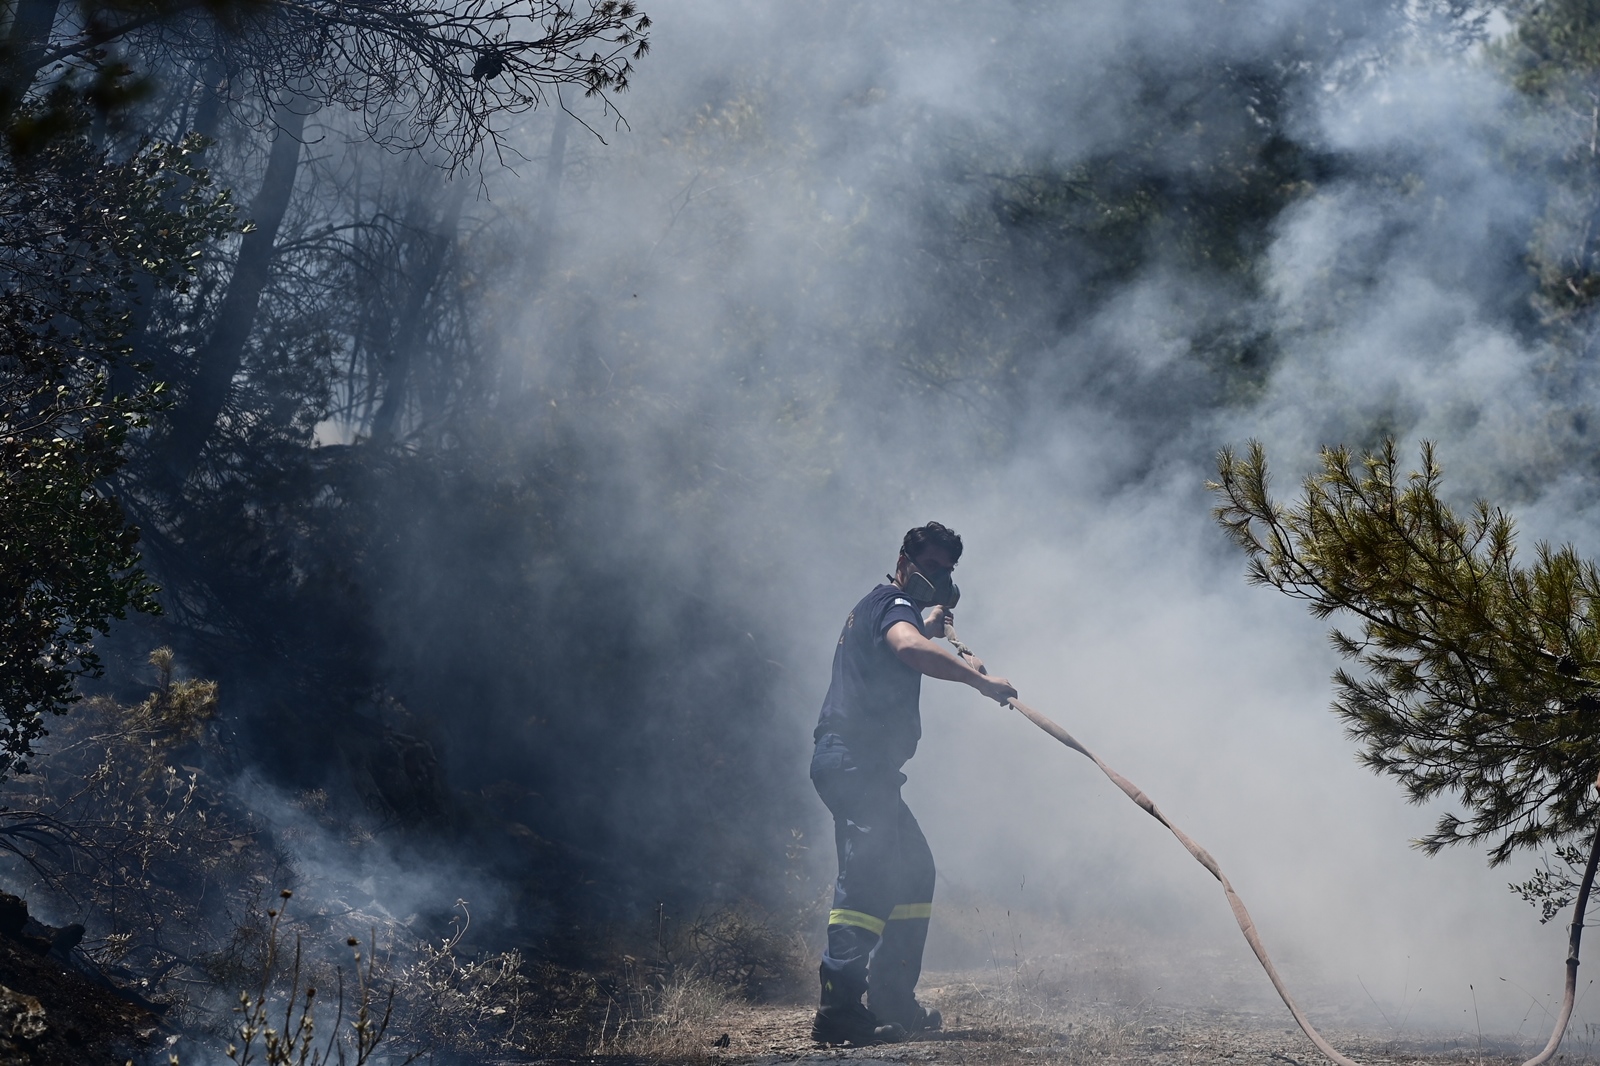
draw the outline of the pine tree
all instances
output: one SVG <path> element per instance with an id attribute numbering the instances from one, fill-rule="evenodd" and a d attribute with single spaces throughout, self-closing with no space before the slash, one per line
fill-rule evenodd
<path id="1" fill-rule="evenodd" d="M 1446 813 L 1418 844 L 1429 855 L 1455 843 L 1485 844 L 1496 866 L 1518 849 L 1557 846 L 1593 831 L 1597 804 L 1591 787 L 1600 768 L 1600 573 L 1569 546 L 1535 545 L 1531 567 L 1518 563 L 1512 518 L 1481 500 L 1463 517 L 1440 499 L 1441 472 L 1431 445 L 1422 445 L 1420 469 L 1403 475 L 1391 441 L 1356 460 L 1346 448 L 1323 449 L 1321 470 L 1303 481 L 1301 499 L 1286 507 L 1271 499 L 1265 449 L 1253 441 L 1244 459 L 1225 449 L 1219 457 L 1217 518 L 1250 559 L 1248 580 L 1305 601 L 1315 616 L 1351 618 L 1355 625 L 1330 633 L 1335 649 L 1362 669 L 1335 673 L 1335 705 L 1367 767 L 1397 779 L 1413 802 L 1454 796 L 1463 813 Z"/>

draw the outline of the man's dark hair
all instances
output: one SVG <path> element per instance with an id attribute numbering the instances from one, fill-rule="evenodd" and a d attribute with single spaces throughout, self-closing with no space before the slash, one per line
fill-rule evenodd
<path id="1" fill-rule="evenodd" d="M 931 545 L 945 550 L 949 553 L 952 563 L 959 561 L 963 548 L 961 537 L 953 530 L 937 522 L 931 521 L 926 524 L 909 530 L 904 536 L 900 550 L 906 557 L 915 560 L 923 549 Z"/>

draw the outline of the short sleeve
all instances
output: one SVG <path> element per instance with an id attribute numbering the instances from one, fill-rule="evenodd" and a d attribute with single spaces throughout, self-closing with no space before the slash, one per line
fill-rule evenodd
<path id="1" fill-rule="evenodd" d="M 885 597 L 883 607 L 873 636 L 880 641 L 894 624 L 901 621 L 906 621 L 921 630 L 921 616 L 909 598 L 901 595 Z"/>

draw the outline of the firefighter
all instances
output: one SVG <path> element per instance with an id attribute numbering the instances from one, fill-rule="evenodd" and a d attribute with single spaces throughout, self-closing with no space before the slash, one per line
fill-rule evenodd
<path id="1" fill-rule="evenodd" d="M 922 676 L 961 682 L 1002 703 L 1018 694 L 1006 679 L 982 674 L 932 642 L 943 636 L 959 594 L 951 575 L 962 553 L 961 537 L 940 523 L 930 522 L 905 533 L 894 574 L 862 598 L 846 619 L 834 656 L 831 681 L 816 729 L 811 779 L 834 819 L 839 871 L 820 970 L 821 1000 L 812 1029 L 812 1040 L 824 1044 L 896 1042 L 915 1032 L 940 1029 L 940 1013 L 920 1007 L 914 995 L 931 912 L 935 870 L 928 844 L 899 792 L 906 779 L 900 768 L 913 755 L 921 734 L 919 699 Z"/>

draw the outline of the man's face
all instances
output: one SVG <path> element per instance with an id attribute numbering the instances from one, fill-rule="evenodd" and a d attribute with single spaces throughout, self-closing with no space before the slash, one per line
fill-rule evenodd
<path id="1" fill-rule="evenodd" d="M 913 570 L 920 573 L 935 585 L 939 585 L 942 581 L 949 578 L 955 566 L 955 562 L 949 551 L 937 546 L 930 545 L 923 547 L 913 559 L 902 554 L 898 574 L 901 586 L 905 588 L 905 581 Z"/>

